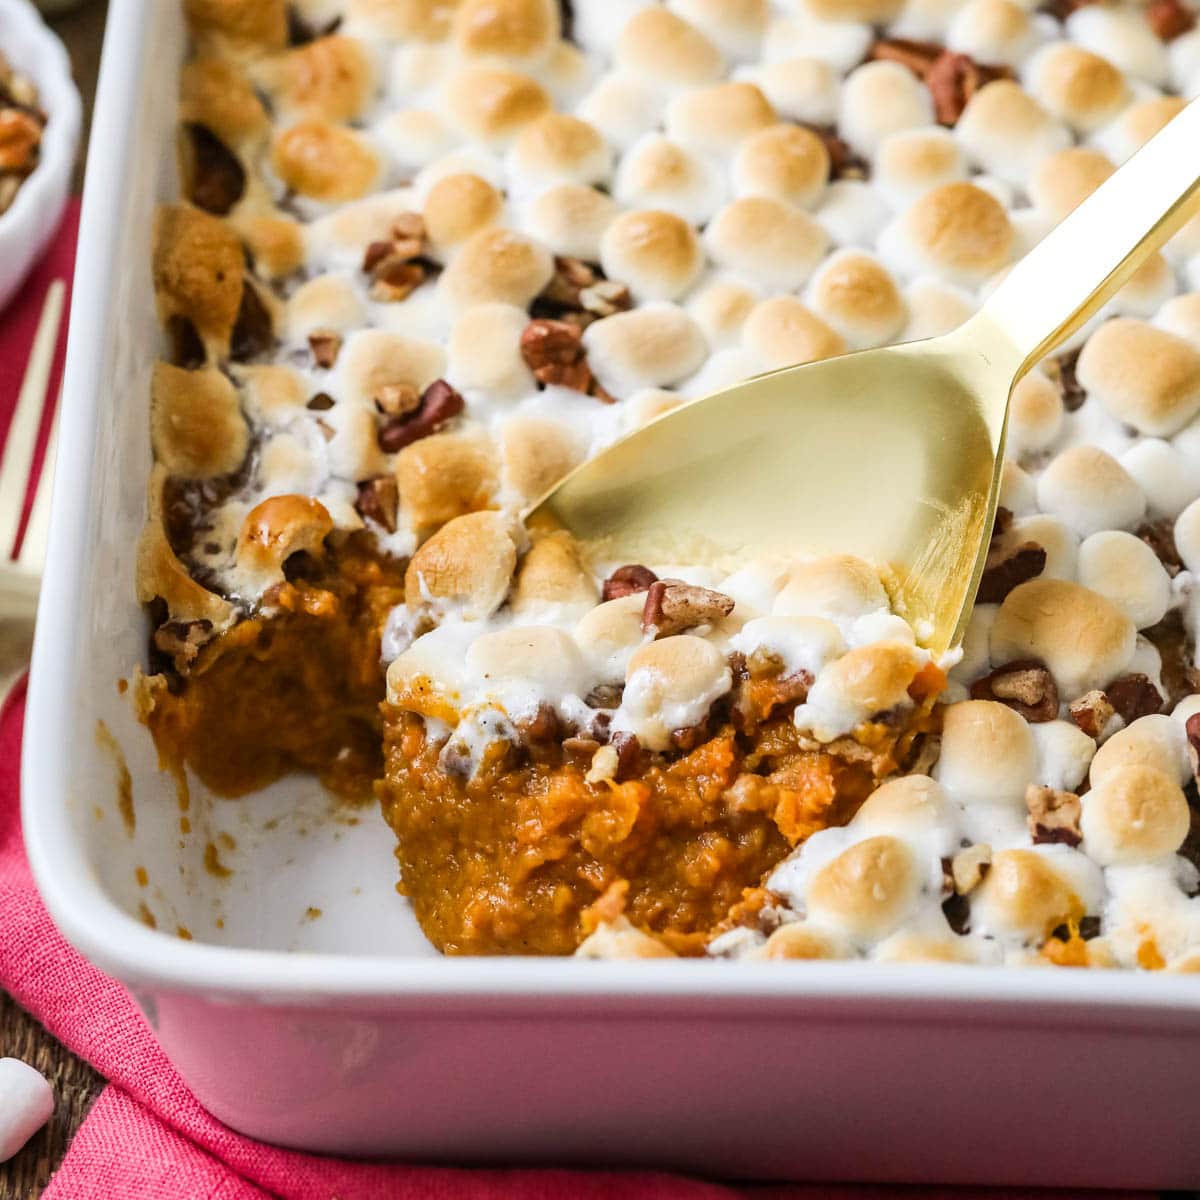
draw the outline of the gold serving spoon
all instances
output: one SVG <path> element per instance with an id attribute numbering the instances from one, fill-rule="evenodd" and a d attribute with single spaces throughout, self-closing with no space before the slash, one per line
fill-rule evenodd
<path id="1" fill-rule="evenodd" d="M 949 335 L 776 370 L 677 408 L 620 441 L 564 478 L 528 515 L 558 523 L 575 533 L 592 561 L 735 564 L 760 554 L 843 552 L 865 557 L 881 569 L 897 610 L 911 622 L 923 644 L 939 653 L 961 640 L 978 585 L 997 501 L 1009 399 L 1023 373 L 1080 327 L 1200 205 L 1200 107 L 1191 103 L 1011 270 L 975 316 Z"/>

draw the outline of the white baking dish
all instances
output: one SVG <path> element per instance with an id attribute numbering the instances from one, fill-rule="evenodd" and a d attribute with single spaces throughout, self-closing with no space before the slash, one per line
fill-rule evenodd
<path id="1" fill-rule="evenodd" d="M 184 836 L 173 781 L 156 770 L 152 746 L 115 686 L 142 657 L 146 630 L 133 593 L 133 558 L 150 458 L 146 399 L 157 336 L 148 266 L 150 218 L 156 199 L 172 194 L 174 96 L 184 37 L 174 0 L 113 0 L 80 240 L 49 566 L 38 627 L 24 761 L 24 819 L 30 859 L 49 908 L 68 937 L 95 962 L 130 986 L 184 1078 L 216 1116 L 257 1137 L 319 1151 L 438 1159 L 661 1164 L 728 1176 L 1184 1187 L 1200 1185 L 1200 1142 L 1195 1135 L 1200 1047 L 1200 985 L 1186 976 L 856 964 L 443 960 L 431 954 L 394 887 L 391 834 L 371 809 L 348 825 L 308 781 L 295 780 L 247 801 L 210 801 L 196 786 Z M 137 829 L 129 835 L 119 814 L 113 753 L 94 736 L 101 719 L 123 749 L 131 774 Z M 201 862 L 210 840 L 232 875 L 217 879 Z M 158 932 L 137 919 L 141 903 L 156 916 Z"/>

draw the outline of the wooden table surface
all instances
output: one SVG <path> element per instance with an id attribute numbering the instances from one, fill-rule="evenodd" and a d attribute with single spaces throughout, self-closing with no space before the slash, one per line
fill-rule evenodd
<path id="1" fill-rule="evenodd" d="M 10 1162 L 0 1166 L 0 1200 L 28 1200 L 40 1196 L 52 1171 L 57 1167 L 69 1142 L 105 1081 L 91 1068 L 62 1047 L 0 989 L 0 1056 L 16 1057 L 31 1064 L 49 1079 L 56 1094 L 56 1111 L 50 1123 Z M 84 100 L 85 122 L 75 180 L 75 191 L 80 190 L 107 4 L 107 0 L 86 0 L 78 9 L 50 21 L 70 51 L 76 81 Z"/>

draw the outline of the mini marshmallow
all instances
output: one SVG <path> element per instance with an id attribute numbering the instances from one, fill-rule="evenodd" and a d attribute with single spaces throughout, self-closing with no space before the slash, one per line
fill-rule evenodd
<path id="1" fill-rule="evenodd" d="M 727 197 L 727 187 L 722 174 L 709 162 L 660 134 L 649 134 L 630 149 L 623 159 L 616 177 L 615 194 L 620 203 L 631 207 L 667 210 L 695 226 L 706 223 Z"/>
<path id="2" fill-rule="evenodd" d="M 1106 59 L 1070 42 L 1049 43 L 1035 54 L 1026 71 L 1030 93 L 1052 114 L 1084 133 L 1097 129 L 1114 118 L 1130 97 L 1128 85 L 1121 71 Z"/>
<path id="3" fill-rule="evenodd" d="M 461 312 L 476 304 L 496 302 L 526 307 L 550 280 L 554 269 L 552 257 L 543 246 L 507 228 L 497 227 L 483 229 L 469 237 L 438 281 L 439 292 L 454 311 Z"/>
<path id="4" fill-rule="evenodd" d="M 460 69 L 448 77 L 442 90 L 443 104 L 453 126 L 465 137 L 494 146 L 505 146 L 526 125 L 550 111 L 551 101 L 545 90 L 529 76 L 500 67 L 472 65 Z"/>
<path id="5" fill-rule="evenodd" d="M 902 341 L 919 340 L 947 333 L 961 325 L 976 310 L 970 294 L 933 276 L 921 276 L 915 280 L 904 293 L 909 319 Z"/>
<path id="6" fill-rule="evenodd" d="M 1141 265 L 1120 289 L 1103 311 L 1105 315 L 1109 314 L 1145 318 L 1151 318 L 1177 290 L 1175 275 L 1160 252 L 1147 257 Z"/>
<path id="7" fill-rule="evenodd" d="M 1130 104 L 1117 118 L 1098 132 L 1094 138 L 1096 144 L 1114 163 L 1121 164 L 1146 143 L 1183 109 L 1185 101 L 1177 96 L 1154 96 Z"/>
<path id="8" fill-rule="evenodd" d="M 533 717 L 542 701 L 558 705 L 567 696 L 579 694 L 587 689 L 587 673 L 581 652 L 569 633 L 553 626 L 526 625 L 509 627 L 480 635 L 467 648 L 464 664 L 467 677 L 477 688 L 477 699 L 500 707 L 513 719 Z"/>
<path id="9" fill-rule="evenodd" d="M 734 188 L 739 195 L 763 195 L 810 209 L 819 198 L 828 180 L 830 168 L 830 155 L 822 139 L 809 130 L 796 125 L 778 124 L 752 134 L 742 145 L 733 162 Z"/>
<path id="10" fill-rule="evenodd" d="M 1000 806 L 1015 812 L 1023 809 L 1025 790 L 1037 773 L 1037 749 L 1028 723 L 1010 707 L 994 701 L 970 700 L 948 707 L 945 711 L 941 752 L 932 775 L 956 801 L 965 806 L 978 805 Z"/>
<path id="11" fill-rule="evenodd" d="M 611 197 L 592 188 L 575 185 L 559 185 L 543 192 L 527 209 L 522 220 L 523 229 L 544 244 L 555 254 L 595 261 L 599 261 L 601 239 L 605 230 L 617 214 L 618 207 Z"/>
<path id="12" fill-rule="evenodd" d="M 504 201 L 499 191 L 483 178 L 471 172 L 447 174 L 438 179 L 427 191 L 423 208 L 426 234 L 434 250 L 442 257 L 482 229 L 499 224 L 503 215 Z"/>
<path id="13" fill-rule="evenodd" d="M 301 344 L 313 331 L 324 330 L 345 333 L 365 323 L 365 309 L 358 290 L 347 275 L 330 273 L 314 276 L 295 290 L 288 300 L 284 318 L 286 339 Z"/>
<path id="14" fill-rule="evenodd" d="M 1200 292 L 1189 292 L 1175 297 L 1164 304 L 1152 322 L 1158 327 L 1185 339 L 1200 348 Z"/>
<path id="15" fill-rule="evenodd" d="M 906 322 L 908 315 L 904 301 L 892 276 L 876 259 L 859 251 L 843 250 L 834 254 L 821 265 L 808 287 L 807 298 L 813 310 L 844 338 L 850 349 L 863 349 L 894 341 Z"/>
<path id="16" fill-rule="evenodd" d="M 1119 461 L 1145 494 L 1150 517 L 1176 518 L 1190 502 L 1200 496 L 1200 474 L 1193 463 L 1168 442 L 1148 437 L 1137 442 L 1121 456 Z"/>
<path id="17" fill-rule="evenodd" d="M 779 17 L 769 23 L 761 50 L 767 64 L 793 59 L 799 56 L 811 56 L 826 62 L 836 71 L 843 74 L 851 70 L 866 57 L 874 34 L 869 24 L 841 20 L 825 21 L 803 12 Z"/>
<path id="18" fill-rule="evenodd" d="M 465 620 L 483 620 L 498 608 L 508 592 L 517 558 L 516 548 L 506 519 L 496 512 L 476 512 L 454 518 L 422 544 L 410 561 L 405 574 L 405 588 L 410 609 L 422 602 L 438 606 L 453 605 Z"/>
<path id="19" fill-rule="evenodd" d="M 1186 568 L 1195 575 L 1200 575 L 1200 499 L 1190 503 L 1180 514 L 1175 523 L 1173 531 L 1174 540 L 1181 560 Z"/>
<path id="20" fill-rule="evenodd" d="M 828 863 L 809 880 L 803 903 L 810 919 L 837 930 L 861 945 L 877 940 L 894 931 L 913 911 L 921 891 L 921 874 L 912 853 L 904 842 L 895 837 L 875 836 L 859 842 Z"/>
<path id="21" fill-rule="evenodd" d="M 513 398 L 535 391 L 536 383 L 520 352 L 520 338 L 529 320 L 524 309 L 504 304 L 485 304 L 473 307 L 457 319 L 451 330 L 447 351 L 447 378 L 457 388 L 465 392 L 479 391 L 491 399 Z"/>
<path id="22" fill-rule="evenodd" d="M 628 663 L 633 653 L 646 639 L 641 623 L 645 600 L 644 593 L 635 593 L 597 605 L 585 614 L 574 627 L 574 636 L 592 671 L 600 682 L 616 682 L 625 678 Z"/>
<path id="23" fill-rule="evenodd" d="M 0 1164 L 11 1159 L 50 1118 L 54 1110 L 54 1093 L 48 1081 L 34 1068 L 15 1058 L 0 1058 Z"/>
<path id="24" fill-rule="evenodd" d="M 804 672 L 814 677 L 830 662 L 846 651 L 845 643 L 837 626 L 830 621 L 814 616 L 775 616 L 751 618 L 731 640 L 730 647 L 751 657 L 760 648 L 774 655 L 780 660 L 784 677 Z"/>
<path id="25" fill-rule="evenodd" d="M 815 220 L 797 208 L 766 196 L 745 196 L 724 207 L 705 230 L 704 238 L 709 253 L 714 262 L 752 285 L 782 291 L 791 290 L 805 283 L 824 254 L 828 243 L 827 234 Z"/>
<path id="26" fill-rule="evenodd" d="M 1096 862 L 1104 866 L 1131 865 L 1153 862 L 1177 851 L 1188 833 L 1190 817 L 1187 801 L 1181 789 L 1171 776 L 1156 767 L 1129 765 L 1117 767 L 1106 773 L 1083 797 L 1080 827 L 1083 833 L 1083 850 Z"/>
<path id="27" fill-rule="evenodd" d="M 674 299 L 687 289 L 702 268 L 703 257 L 698 240 L 691 226 L 676 214 L 660 210 L 635 210 L 623 213 L 608 225 L 601 242 L 601 264 L 608 278 L 624 282 L 637 301 Z"/>
<path id="28" fill-rule="evenodd" d="M 1166 81 L 1168 70 L 1167 49 L 1162 40 L 1153 32 L 1139 7 L 1123 8 L 1087 5 L 1075 10 L 1067 20 L 1066 27 L 1071 38 L 1095 54 L 1101 56 L 1118 69 L 1160 88 Z"/>
<path id="29" fill-rule="evenodd" d="M 1024 849 L 1005 849 L 994 854 L 991 865 L 981 884 L 971 895 L 971 929 L 976 932 L 1017 944 L 1036 944 L 1048 937 L 1058 926 L 1098 911 L 1103 893 L 1101 871 L 1082 854 L 1063 845 L 1051 845 Z"/>
<path id="30" fill-rule="evenodd" d="M 1049 448 L 1058 436 L 1063 424 L 1064 409 L 1060 389 L 1043 373 L 1035 368 L 1014 387 L 1010 402 L 1007 449 L 1010 454 L 1016 457 L 1039 453 Z"/>
<path id="31" fill-rule="evenodd" d="M 730 347 L 738 342 L 746 319 L 758 300 L 758 293 L 734 280 L 717 278 L 693 293 L 687 304 L 687 312 L 698 324 L 709 344 L 714 350 Z"/>
<path id="32" fill-rule="evenodd" d="M 661 88 L 686 89 L 713 82 L 722 74 L 724 64 L 721 52 L 704 33 L 682 17 L 662 7 L 652 6 L 635 13 L 624 26 L 613 51 L 616 68 L 631 75 L 651 79 Z"/>
<path id="33" fill-rule="evenodd" d="M 1012 0 L 968 0 L 951 19 L 945 37 L 946 46 L 955 52 L 968 55 L 978 62 L 1016 66 L 1037 41 L 1037 32 L 1026 8 Z"/>
<path id="34" fill-rule="evenodd" d="M 772 611 L 775 615 L 798 616 L 819 616 L 840 624 L 888 608 L 888 599 L 876 569 L 864 560 L 851 555 L 830 555 L 794 563 L 787 571 L 773 604 Z"/>
<path id="35" fill-rule="evenodd" d="M 851 829 L 871 835 L 891 835 L 905 841 L 923 857 L 950 857 L 959 847 L 958 812 L 949 795 L 939 783 L 925 775 L 910 775 L 893 778 L 885 782 L 863 802 L 851 822 Z"/>
<path id="36" fill-rule="evenodd" d="M 1028 516 L 1016 518 L 1005 532 L 996 538 L 995 545 L 1000 552 L 1011 553 L 1026 542 L 1034 542 L 1046 551 L 1046 562 L 1041 574 L 1041 578 L 1076 580 L 1078 572 L 1079 537 L 1060 521 L 1048 515 L 1036 513 Z"/>
<path id="37" fill-rule="evenodd" d="M 845 352 L 847 344 L 838 333 L 793 296 L 781 295 L 758 303 L 750 312 L 743 327 L 742 340 L 746 349 L 756 360 L 758 370 L 771 370 L 801 363 L 816 361 Z"/>
<path id="38" fill-rule="evenodd" d="M 835 69 L 820 57 L 797 57 L 765 64 L 750 76 L 757 83 L 780 117 L 817 126 L 832 126 L 836 121 L 839 90 L 839 79 Z"/>
<path id="39" fill-rule="evenodd" d="M 568 183 L 587 185 L 605 182 L 611 169 L 611 151 L 598 130 L 585 120 L 562 113 L 549 112 L 526 125 L 517 136 L 509 152 L 508 165 L 513 191 L 533 194 L 553 184 Z"/>
<path id="40" fill-rule="evenodd" d="M 1116 418 L 1132 425 L 1142 434 L 1169 438 L 1200 412 L 1200 350 L 1178 336 L 1135 319 L 1119 318 L 1101 324 L 1084 345 L 1077 364 L 1077 380 Z"/>
<path id="41" fill-rule="evenodd" d="M 949 671 L 950 680 L 966 685 L 990 669 L 990 633 L 999 605 L 992 603 L 975 603 L 960 648 L 961 658 Z"/>
<path id="42" fill-rule="evenodd" d="M 398 167 L 407 171 L 419 170 L 451 150 L 456 139 L 454 131 L 437 113 L 419 109 L 408 109 L 391 113 L 375 127 L 382 144 Z"/>
<path id="43" fill-rule="evenodd" d="M 630 20 L 639 12 L 651 6 L 654 0 L 576 0 L 573 6 L 574 16 L 573 36 L 585 50 L 606 55 L 611 54 L 622 31 Z"/>
<path id="44" fill-rule="evenodd" d="M 1136 627 L 1133 621 L 1108 599 L 1080 585 L 1061 580 L 1038 578 L 1019 585 L 1003 600 L 991 633 L 991 658 L 996 664 L 1028 659 L 1041 660 L 1056 680 L 1061 700 L 1070 701 L 1092 689 L 1101 688 L 1128 668 L 1136 647 Z"/>
<path id="45" fill-rule="evenodd" d="M 733 81 L 693 89 L 674 98 L 668 105 L 666 112 L 666 131 L 670 137 L 701 152 L 718 156 L 730 155 L 750 135 L 775 123 L 776 114 L 761 90 L 752 83 Z"/>
<path id="46" fill-rule="evenodd" d="M 889 209 L 878 191 L 865 182 L 847 179 L 835 181 L 827 187 L 815 215 L 818 222 L 833 242 L 841 246 L 872 248 L 877 237 L 889 219 Z"/>
<path id="47" fill-rule="evenodd" d="M 1099 151 L 1083 147 L 1073 147 L 1045 156 L 1035 168 L 1028 185 L 1031 201 L 1051 220 L 1057 224 L 1113 174 L 1116 167 Z"/>
<path id="48" fill-rule="evenodd" d="M 668 386 L 686 377 L 699 367 L 708 350 L 700 329 L 683 310 L 671 304 L 658 302 L 594 322 L 584 332 L 584 343 L 592 370 L 611 394 L 621 396 L 645 386 Z"/>
<path id="49" fill-rule="evenodd" d="M 902 130 L 884 138 L 876 151 L 872 181 L 895 211 L 904 211 L 930 188 L 967 178 L 967 164 L 961 145 L 951 132 L 939 126 Z"/>
<path id="50" fill-rule="evenodd" d="M 1047 155 L 1066 148 L 1072 142 L 1069 131 L 1014 81 L 996 80 L 984 86 L 969 101 L 955 128 L 955 133 L 971 158 L 985 170 L 1017 186 L 1023 186 L 1036 164 Z"/>
<path id="51" fill-rule="evenodd" d="M 519 66 L 534 66 L 547 55 L 560 33 L 559 10 L 554 0 L 462 0 L 453 13 L 451 38 L 458 53 L 465 57 L 497 59 Z"/>
<path id="52" fill-rule="evenodd" d="M 1037 509 L 1036 484 L 1033 478 L 1018 464 L 1009 459 L 1004 462 L 1001 469 L 1000 490 L 998 499 L 999 505 L 1006 508 L 1016 516 L 1032 515 Z"/>
<path id="53" fill-rule="evenodd" d="M 704 33 L 727 55 L 736 60 L 745 61 L 755 57 L 767 24 L 768 12 L 768 0 L 675 0 L 670 0 L 668 7 Z"/>
<path id="54" fill-rule="evenodd" d="M 1052 460 L 1037 481 L 1037 502 L 1042 511 L 1059 518 L 1082 537 L 1107 529 L 1133 528 L 1145 512 L 1145 497 L 1130 475 L 1111 455 L 1095 446 L 1081 444 L 1069 447 Z"/>
<path id="55" fill-rule="evenodd" d="M 1191 778 L 1192 771 L 1183 723 L 1174 717 L 1159 713 L 1142 716 L 1108 738 L 1097 751 L 1091 765 L 1090 779 L 1093 786 L 1100 784 L 1112 773 L 1124 767 L 1136 766 L 1151 767 L 1164 772 L 1182 786 Z"/>
<path id="56" fill-rule="evenodd" d="M 911 706 L 908 688 L 928 657 L 906 641 L 877 641 L 856 647 L 826 667 L 816 679 L 804 704 L 797 706 L 793 719 L 798 729 L 810 731 L 818 741 L 829 742 L 852 731 L 864 722 L 894 709 Z"/>
<path id="57" fill-rule="evenodd" d="M 1172 601 L 1171 581 L 1154 551 L 1141 539 L 1128 532 L 1109 530 L 1092 534 L 1083 541 L 1079 553 L 1078 578 L 1080 583 L 1110 600 L 1126 613 L 1140 630 L 1156 624 L 1163 618 Z"/>
<path id="58" fill-rule="evenodd" d="M 861 153 L 871 155 L 888 135 L 907 129 L 929 125 L 933 119 L 932 99 L 928 90 L 906 67 L 891 61 L 875 61 L 857 67 L 844 81 L 839 105 L 838 128 L 842 137 Z"/>
<path id="59" fill-rule="evenodd" d="M 1038 766 L 1035 780 L 1038 784 L 1058 790 L 1075 791 L 1087 775 L 1096 753 L 1096 742 L 1071 721 L 1055 720 L 1030 724 L 1030 729 L 1036 746 Z"/>
<path id="60" fill-rule="evenodd" d="M 661 115 L 661 96 L 650 83 L 639 78 L 617 73 L 603 75 L 578 106 L 577 115 L 594 125 L 617 150 L 626 150 L 642 136 L 658 126 Z"/>

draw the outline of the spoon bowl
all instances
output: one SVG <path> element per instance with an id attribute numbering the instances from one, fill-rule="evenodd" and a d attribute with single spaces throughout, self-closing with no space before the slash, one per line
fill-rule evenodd
<path id="1" fill-rule="evenodd" d="M 593 563 L 690 563 L 728 570 L 762 555 L 844 553 L 863 557 L 878 567 L 894 607 L 932 652 L 941 653 L 961 640 L 980 579 L 998 495 L 1011 390 L 1030 366 L 1081 327 L 1195 210 L 1200 199 L 1200 104 L 1198 100 L 1184 110 L 1009 272 L 976 315 L 950 334 L 920 342 L 861 352 L 766 373 L 666 413 L 568 474 L 526 517 L 555 523 L 571 530 Z"/>

